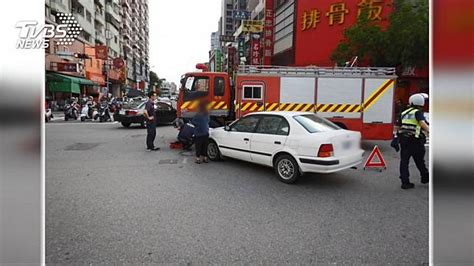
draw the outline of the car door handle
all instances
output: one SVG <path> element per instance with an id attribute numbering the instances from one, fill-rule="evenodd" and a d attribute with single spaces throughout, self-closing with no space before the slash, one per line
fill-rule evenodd
<path id="1" fill-rule="evenodd" d="M 249 141 L 249 138 L 245 138 L 242 140 L 246 141 Z"/>
<path id="2" fill-rule="evenodd" d="M 279 141 L 275 141 L 274 144 L 282 145 L 281 144 L 281 142 Z"/>

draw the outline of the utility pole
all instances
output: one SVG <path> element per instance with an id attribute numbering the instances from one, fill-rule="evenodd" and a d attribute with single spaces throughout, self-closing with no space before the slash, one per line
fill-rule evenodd
<path id="1" fill-rule="evenodd" d="M 112 39 L 111 33 L 109 29 L 108 28 L 108 23 L 106 20 L 106 28 L 105 32 L 107 51 L 107 59 L 105 63 L 106 65 L 106 81 L 107 95 L 109 92 L 109 73 L 111 65 L 109 62 L 109 51 L 110 39 Z"/>

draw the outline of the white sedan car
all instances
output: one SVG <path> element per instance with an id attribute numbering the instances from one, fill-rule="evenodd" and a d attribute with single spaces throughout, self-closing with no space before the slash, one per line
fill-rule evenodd
<path id="1" fill-rule="evenodd" d="M 360 147 L 361 136 L 359 132 L 344 130 L 331 122 L 312 113 L 296 112 L 259 112 L 246 115 L 228 126 L 215 129 L 211 129 L 208 150 L 208 155 L 211 160 L 220 160 L 223 156 L 273 167 L 277 175 L 282 182 L 289 183 L 295 182 L 300 175 L 307 172 L 316 173 L 330 173 L 343 170 L 361 164 L 364 152 Z"/>

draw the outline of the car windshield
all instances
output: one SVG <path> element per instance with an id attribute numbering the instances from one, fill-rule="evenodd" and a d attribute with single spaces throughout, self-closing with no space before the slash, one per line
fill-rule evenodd
<path id="1" fill-rule="evenodd" d="M 135 102 L 128 103 L 124 103 L 123 108 L 126 109 L 140 109 L 144 106 L 145 102 L 141 101 L 133 101 Z"/>
<path id="2" fill-rule="evenodd" d="M 326 119 L 316 116 L 318 115 L 310 114 L 306 114 L 302 115 L 298 115 L 293 117 L 296 121 L 306 129 L 309 133 L 324 132 L 328 131 L 341 129 L 340 127 Z"/>

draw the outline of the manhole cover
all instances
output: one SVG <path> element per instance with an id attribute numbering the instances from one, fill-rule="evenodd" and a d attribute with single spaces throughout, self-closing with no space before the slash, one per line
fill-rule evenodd
<path id="1" fill-rule="evenodd" d="M 135 138 L 144 137 L 147 135 L 145 134 L 134 134 L 136 135 L 131 135 L 131 138 Z"/>
<path id="2" fill-rule="evenodd" d="M 99 143 L 77 143 L 70 145 L 64 148 L 66 149 L 63 149 L 67 151 L 69 150 L 71 151 L 76 150 L 81 151 L 93 149 L 95 147 L 99 145 Z"/>
<path id="3" fill-rule="evenodd" d="M 162 159 L 164 160 L 161 160 L 160 159 L 159 164 L 177 164 L 177 160 L 175 159 Z"/>

